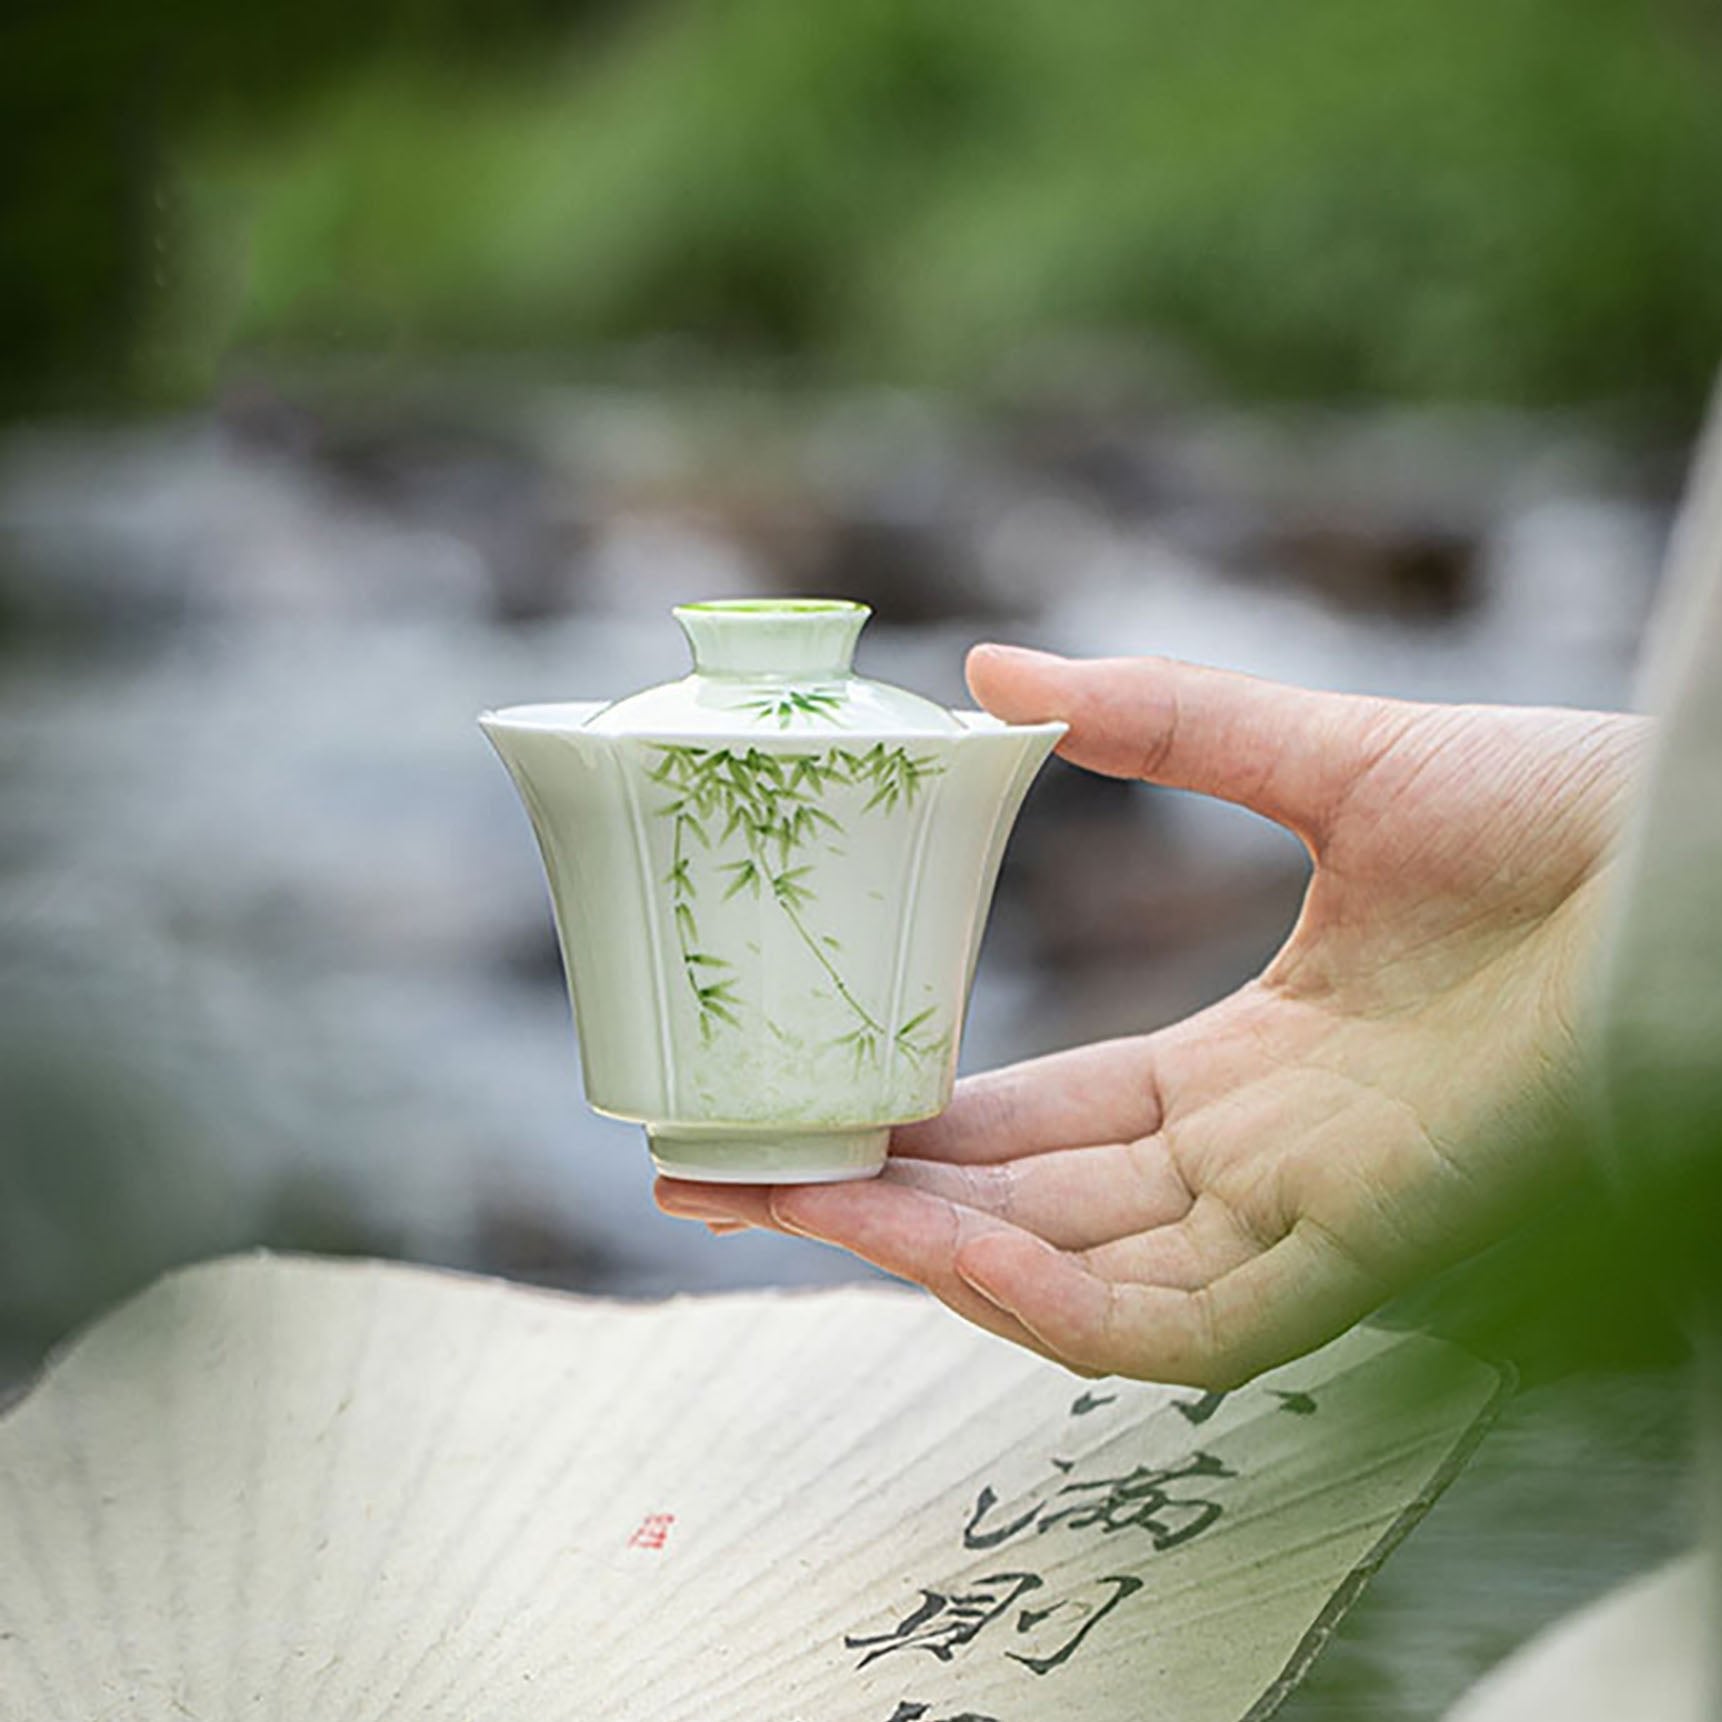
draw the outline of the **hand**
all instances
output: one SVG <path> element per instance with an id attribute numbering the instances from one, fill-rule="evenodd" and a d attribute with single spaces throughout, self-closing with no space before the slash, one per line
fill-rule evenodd
<path id="1" fill-rule="evenodd" d="M 1266 973 L 1217 1005 L 1162 1031 L 1051 1055 L 962 1082 L 943 1116 L 896 1131 L 886 1172 L 871 1182 L 823 1186 L 719 1186 L 660 1180 L 663 1209 L 718 1225 L 770 1226 L 844 1246 L 888 1271 L 920 1282 L 964 1317 L 1079 1370 L 1226 1388 L 1333 1337 L 1398 1289 L 1492 1241 L 1542 1194 L 1573 1176 L 1574 1132 L 1566 1128 L 1586 978 L 1642 720 L 1561 710 L 1429 706 L 1315 693 L 1164 660 L 1072 661 L 988 645 L 970 654 L 969 682 L 983 706 L 1012 722 L 1064 718 L 1072 726 L 1059 751 L 1080 766 L 1234 800 L 1289 827 L 1307 846 L 1315 866 L 1298 922 Z"/>

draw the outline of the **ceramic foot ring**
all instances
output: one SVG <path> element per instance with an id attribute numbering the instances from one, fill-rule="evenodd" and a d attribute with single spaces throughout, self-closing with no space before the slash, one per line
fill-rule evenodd
<path id="1" fill-rule="evenodd" d="M 725 1126 L 647 1126 L 653 1166 L 664 1176 L 711 1182 L 834 1182 L 872 1177 L 884 1166 L 890 1134 L 888 1127 L 826 1132 L 773 1132 Z"/>

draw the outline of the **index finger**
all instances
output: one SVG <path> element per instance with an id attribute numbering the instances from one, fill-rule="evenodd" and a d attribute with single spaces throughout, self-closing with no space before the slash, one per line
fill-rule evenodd
<path id="1" fill-rule="evenodd" d="M 1403 702 L 1311 690 L 1166 658 L 1071 659 L 1022 648 L 983 644 L 970 651 L 967 668 L 970 687 L 983 707 L 1010 723 L 1062 719 L 1070 726 L 1057 752 L 1074 763 L 1107 776 L 1133 778 L 1198 792 L 1243 805 L 1289 828 L 1318 850 L 1325 830 L 1350 787 L 1399 737 L 1418 709 Z"/>

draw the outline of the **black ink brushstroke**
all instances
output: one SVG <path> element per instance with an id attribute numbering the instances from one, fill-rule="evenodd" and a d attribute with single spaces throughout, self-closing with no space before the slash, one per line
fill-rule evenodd
<path id="1" fill-rule="evenodd" d="M 1104 1405 L 1116 1402 L 1118 1394 L 1098 1395 L 1090 1391 L 1085 1391 L 1072 1403 L 1070 1415 L 1074 1417 L 1083 1416 Z"/>
<path id="2" fill-rule="evenodd" d="M 1132 1575 L 1116 1575 L 1101 1579 L 1097 1582 L 1117 1587 L 1112 1596 L 1096 1611 L 1089 1616 L 1069 1641 L 1051 1656 L 1043 1658 L 1027 1657 L 1015 1652 L 1006 1652 L 1009 1659 L 1017 1661 L 1037 1675 L 1045 1675 L 1069 1660 L 1094 1628 L 1121 1603 L 1142 1587 L 1143 1581 Z"/>

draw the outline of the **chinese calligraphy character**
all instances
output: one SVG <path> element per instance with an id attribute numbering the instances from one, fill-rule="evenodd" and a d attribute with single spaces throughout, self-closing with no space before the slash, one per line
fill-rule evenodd
<path id="1" fill-rule="evenodd" d="M 922 1650 L 947 1663 L 988 1625 L 1005 1614 L 1023 1593 L 1040 1587 L 1043 1581 L 1032 1573 L 1003 1572 L 976 1580 L 973 1588 L 962 1592 L 944 1593 L 922 1588 L 921 1601 L 892 1631 L 871 1637 L 845 1636 L 847 1648 L 867 1650 L 856 1668 L 862 1668 L 881 1657 L 899 1650 Z"/>
<path id="2" fill-rule="evenodd" d="M 947 1663 L 989 1626 L 1002 1621 L 1015 1610 L 1014 1632 L 1027 1640 L 1021 1649 L 1006 1651 L 1006 1656 L 1042 1676 L 1067 1662 L 1104 1618 L 1142 1587 L 1142 1579 L 1129 1575 L 1111 1575 L 1063 1596 L 1016 1607 L 1029 1593 L 1041 1590 L 1045 1581 L 1037 1574 L 1012 1572 L 988 1575 L 967 1592 L 947 1594 L 923 1588 L 920 1602 L 891 1631 L 871 1636 L 846 1635 L 845 1646 L 866 1651 L 857 1668 L 897 1650 L 920 1649 Z"/>
<path id="3" fill-rule="evenodd" d="M 1076 1594 L 1045 1606 L 1021 1609 L 1016 1625 L 1017 1633 L 1032 1633 L 1045 1622 L 1063 1616 L 1059 1623 L 1061 1629 L 1075 1622 L 1078 1630 L 1059 1647 L 1039 1657 L 1012 1651 L 1007 1655 L 1041 1676 L 1069 1660 L 1092 1630 L 1115 1608 L 1142 1587 L 1143 1580 L 1134 1576 L 1119 1575 L 1096 1580 L 1098 1587 L 1110 1587 L 1110 1593 L 1096 1606 Z"/>
<path id="4" fill-rule="evenodd" d="M 1189 1542 L 1219 1519 L 1223 1509 L 1219 1503 L 1196 1497 L 1177 1498 L 1170 1490 L 1178 1483 L 1196 1477 L 1227 1478 L 1237 1475 L 1214 1456 L 1198 1451 L 1180 1465 L 1161 1468 L 1137 1466 L 1124 1476 L 1064 1483 L 1049 1500 L 1037 1503 L 1013 1520 L 982 1530 L 982 1523 L 998 1504 L 992 1488 L 983 1487 L 964 1532 L 964 1545 L 972 1549 L 992 1549 L 1031 1529 L 1042 1534 L 1061 1526 L 1073 1530 L 1096 1528 L 1104 1535 L 1135 1527 L 1148 1533 L 1157 1551 Z"/>

